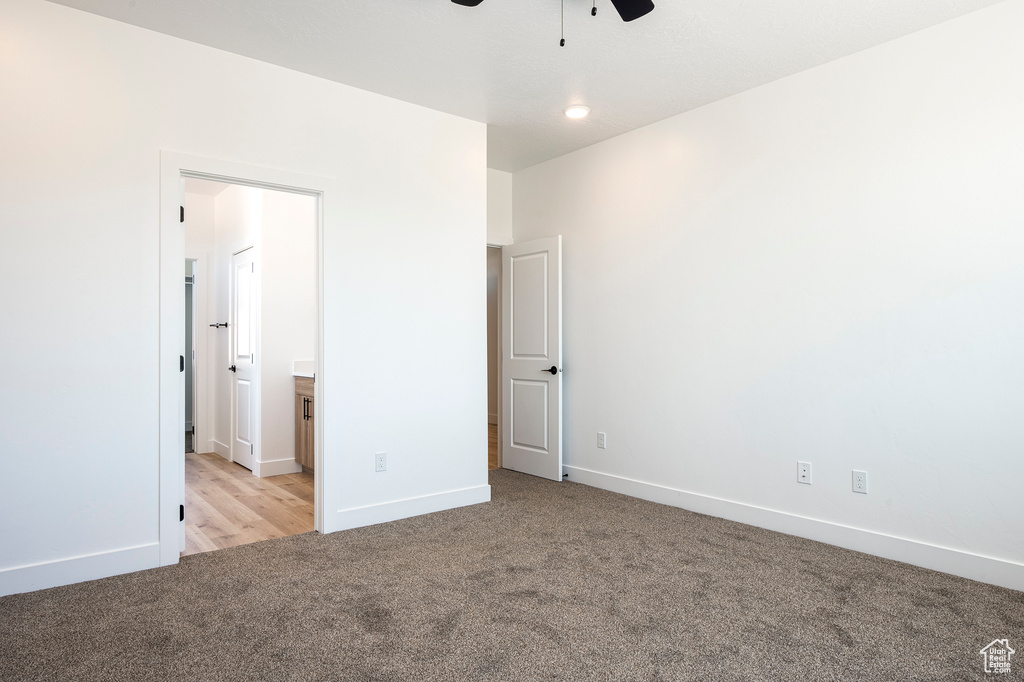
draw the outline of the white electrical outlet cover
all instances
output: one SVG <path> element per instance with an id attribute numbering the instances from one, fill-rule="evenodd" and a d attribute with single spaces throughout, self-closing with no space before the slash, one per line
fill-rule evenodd
<path id="1" fill-rule="evenodd" d="M 810 485 L 812 484 L 812 466 L 810 462 L 798 461 L 798 483 Z"/>

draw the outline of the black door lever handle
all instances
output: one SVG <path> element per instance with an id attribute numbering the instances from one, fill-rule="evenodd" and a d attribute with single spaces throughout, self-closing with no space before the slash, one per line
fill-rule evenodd
<path id="1" fill-rule="evenodd" d="M 228 369 L 233 372 L 236 372 L 236 365 L 231 365 Z"/>
<path id="2" fill-rule="evenodd" d="M 559 371 L 557 367 L 558 366 L 553 366 L 548 369 L 541 370 L 541 372 L 553 374 L 551 375 L 557 375 Z"/>

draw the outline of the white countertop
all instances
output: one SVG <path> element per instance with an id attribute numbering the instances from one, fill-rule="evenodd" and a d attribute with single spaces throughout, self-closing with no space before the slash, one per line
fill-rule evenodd
<path id="1" fill-rule="evenodd" d="M 293 363 L 293 369 L 292 374 L 296 377 L 300 377 L 315 378 L 315 361 L 311 360 L 295 360 Z"/>

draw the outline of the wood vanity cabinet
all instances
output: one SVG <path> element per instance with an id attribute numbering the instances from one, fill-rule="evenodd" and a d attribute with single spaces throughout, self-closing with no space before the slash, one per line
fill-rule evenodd
<path id="1" fill-rule="evenodd" d="M 313 470 L 315 461 L 315 440 L 314 379 L 305 377 L 295 377 L 296 394 L 295 449 L 295 461 L 302 465 L 304 469 Z"/>

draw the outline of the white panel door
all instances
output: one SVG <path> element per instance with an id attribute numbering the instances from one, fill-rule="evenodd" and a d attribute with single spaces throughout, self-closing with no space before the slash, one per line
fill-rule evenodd
<path id="1" fill-rule="evenodd" d="M 502 467 L 558 481 L 562 480 L 562 399 L 561 235 L 503 247 L 502 282 L 503 309 L 502 348 L 503 431 L 502 438 Z"/>
<path id="2" fill-rule="evenodd" d="M 231 457 L 233 461 L 252 470 L 254 465 L 255 430 L 259 427 L 256 421 L 254 376 L 257 321 L 256 317 L 257 303 L 256 299 L 254 249 L 249 248 L 234 255 L 232 259 L 231 344 L 231 363 L 229 370 L 233 372 L 232 391 L 232 436 Z"/>

